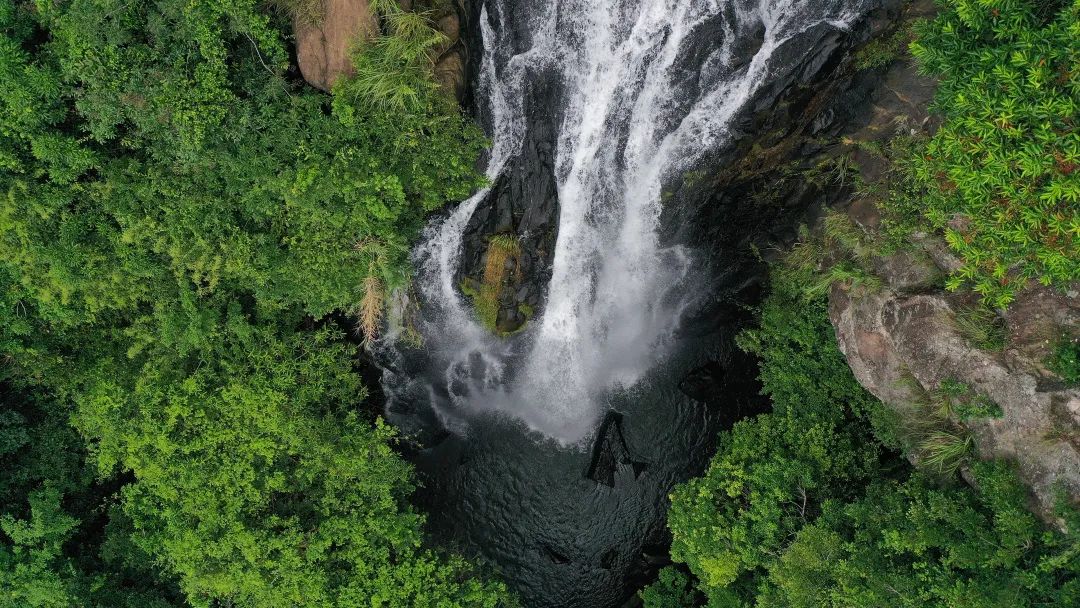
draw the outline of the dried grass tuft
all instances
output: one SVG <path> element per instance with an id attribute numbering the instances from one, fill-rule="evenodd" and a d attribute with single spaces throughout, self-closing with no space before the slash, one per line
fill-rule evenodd
<path id="1" fill-rule="evenodd" d="M 359 328 L 364 338 L 365 343 L 378 338 L 379 330 L 384 315 L 386 294 L 384 285 L 373 268 L 364 279 L 363 294 L 357 312 Z"/>

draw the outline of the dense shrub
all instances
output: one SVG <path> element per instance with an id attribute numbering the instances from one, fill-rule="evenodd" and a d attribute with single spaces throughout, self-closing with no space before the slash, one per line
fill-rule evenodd
<path id="1" fill-rule="evenodd" d="M 1004 608 L 1027 606 L 1072 606 L 1080 604 L 1080 531 L 1073 520 L 1064 534 L 1045 529 L 1025 507 L 1025 491 L 1007 466 L 990 462 L 972 466 L 979 488 L 941 487 L 918 475 L 903 483 L 889 482 L 874 484 L 863 498 L 850 504 L 828 503 L 818 520 L 802 530 L 772 568 L 756 605 L 764 607 L 807 608 L 892 606 L 898 608 L 921 608 L 929 606 Z"/>
<path id="2" fill-rule="evenodd" d="M 53 400 L 34 398 L 0 379 L 0 516 L 0 606 L 26 608 L 66 608 L 70 606 L 107 606 L 111 608 L 165 608 L 182 605 L 182 597 L 174 583 L 148 567 L 147 555 L 127 545 L 131 532 L 130 522 L 109 504 L 116 499 L 111 484 L 99 484 L 85 460 L 87 454 L 82 440 L 68 423 L 66 410 Z M 109 521 L 102 530 L 101 521 Z"/>
<path id="3" fill-rule="evenodd" d="M 746 582 L 773 561 L 799 529 L 815 518 L 825 500 L 856 498 L 872 477 L 880 474 L 881 446 L 873 440 L 871 419 L 877 417 L 880 404 L 857 383 L 838 348 L 822 297 L 806 301 L 798 275 L 777 274 L 770 295 L 762 307 L 760 328 L 743 333 L 739 344 L 761 357 L 760 378 L 773 403 L 774 412 L 737 423 L 732 430 L 721 434 L 718 451 L 705 475 L 675 489 L 668 521 L 673 534 L 672 559 L 687 564 L 713 602 L 751 594 Z"/>
<path id="4" fill-rule="evenodd" d="M 672 559 L 689 567 L 695 578 L 689 582 L 677 570 L 663 571 L 661 579 L 640 593 L 649 608 L 692 606 L 786 608 L 925 607 L 1011 608 L 1022 606 L 1071 606 L 1080 601 L 1080 512 L 1063 509 L 1064 533 L 1048 529 L 1027 510 L 1025 490 L 1006 464 L 998 462 L 970 463 L 976 489 L 967 486 L 954 474 L 924 475 L 890 454 L 880 437 L 891 440 L 893 424 L 874 400 L 859 387 L 840 356 L 821 302 L 802 299 L 798 272 L 775 272 L 772 292 L 763 307 L 760 328 L 743 334 L 741 343 L 762 357 L 761 378 L 774 403 L 774 412 L 741 422 L 720 437 L 718 451 L 705 475 L 675 489 L 668 521 L 673 535 Z M 946 386 L 957 414 L 989 415 L 993 405 L 953 381 Z M 705 596 L 704 601 L 687 588 L 688 582 Z"/>
<path id="5" fill-rule="evenodd" d="M 1062 286 L 1080 277 L 1080 83 L 1080 2 L 1041 3 L 1028 0 L 950 0 L 936 19 L 917 26 L 912 51 L 924 71 L 941 77 L 935 107 L 944 116 L 940 129 L 912 159 L 909 172 L 922 191 L 919 197 L 886 202 L 886 207 L 908 231 L 923 226 L 942 233 L 964 264 L 948 282 L 952 289 L 968 283 L 994 306 L 1005 307 L 1028 282 Z"/>
<path id="6" fill-rule="evenodd" d="M 0 606 L 126 605 L 97 599 L 99 580 L 125 580 L 126 558 L 173 587 L 158 599 L 200 606 L 495 606 L 506 599 L 503 587 L 470 577 L 470 567 L 458 558 L 436 555 L 422 540 L 423 517 L 406 504 L 412 484 L 411 469 L 392 451 L 393 433 L 357 408 L 366 395 L 354 372 L 355 349 L 325 316 L 362 307 L 377 319 L 386 290 L 407 280 L 407 250 L 428 211 L 466 195 L 482 181 L 474 168 L 480 134 L 434 86 L 421 58 L 437 35 L 423 20 L 387 6 L 386 36 L 358 52 L 359 75 L 377 84 L 380 68 L 389 88 L 343 81 L 332 99 L 285 77 L 288 54 L 278 17 L 253 0 L 132 2 L 89 0 L 53 3 L 0 0 L 0 313 L 0 348 L 11 379 L 50 399 L 57 431 L 76 446 L 87 440 L 92 471 L 66 467 L 15 492 L 20 511 L 3 520 L 0 559 L 13 576 L 0 591 Z M 78 509 L 68 510 L 86 479 L 103 479 L 112 489 Z M 86 561 L 72 538 L 100 533 L 108 526 L 110 542 L 86 545 Z M 407 85 L 407 104 L 390 99 Z M 110 566 L 105 553 L 124 558 Z"/>

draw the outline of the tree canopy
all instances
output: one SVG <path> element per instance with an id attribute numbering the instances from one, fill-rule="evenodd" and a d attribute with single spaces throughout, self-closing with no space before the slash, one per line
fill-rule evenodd
<path id="1" fill-rule="evenodd" d="M 496 606 L 512 602 L 502 586 L 474 575 L 476 568 L 425 543 L 422 516 L 407 504 L 414 483 L 410 467 L 393 451 L 394 433 L 361 405 L 367 395 L 356 374 L 356 346 L 342 321 L 364 307 L 377 318 L 388 290 L 408 281 L 407 251 L 429 211 L 465 196 L 482 183 L 474 162 L 484 143 L 478 131 L 432 82 L 425 52 L 438 37 L 420 15 L 383 14 L 383 37 L 356 49 L 357 77 L 340 81 L 332 97 L 315 91 L 294 77 L 286 16 L 250 0 L 130 2 L 106 0 L 51 2 L 0 1 L 0 269 L 0 340 L 3 387 L 19 407 L 3 411 L 1 448 L 6 459 L 0 549 L 3 573 L 0 606 Z"/>

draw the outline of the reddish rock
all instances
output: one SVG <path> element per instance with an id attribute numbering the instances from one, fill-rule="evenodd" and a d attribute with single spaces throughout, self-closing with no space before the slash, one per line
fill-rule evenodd
<path id="1" fill-rule="evenodd" d="M 435 79 L 443 89 L 460 100 L 464 94 L 465 86 L 465 63 L 462 52 L 457 48 L 453 48 L 442 56 L 437 63 L 434 70 Z"/>
<path id="2" fill-rule="evenodd" d="M 311 85 L 328 92 L 339 76 L 352 74 L 353 70 L 348 52 L 359 39 L 369 39 L 378 34 L 378 18 L 372 11 L 367 0 L 323 0 L 320 18 L 315 23 L 303 17 L 294 17 L 294 27 L 299 67 L 304 78 Z"/>

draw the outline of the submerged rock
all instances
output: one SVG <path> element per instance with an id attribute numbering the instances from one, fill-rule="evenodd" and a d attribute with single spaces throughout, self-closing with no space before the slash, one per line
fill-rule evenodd
<path id="1" fill-rule="evenodd" d="M 626 445 L 621 428 L 622 422 L 622 415 L 616 412 L 609 412 L 602 424 L 598 433 L 589 468 L 585 477 L 598 483 L 611 487 L 615 487 L 617 473 L 621 470 L 628 470 L 632 475 L 634 479 L 638 479 L 647 469 L 647 464 L 633 459 Z"/>

